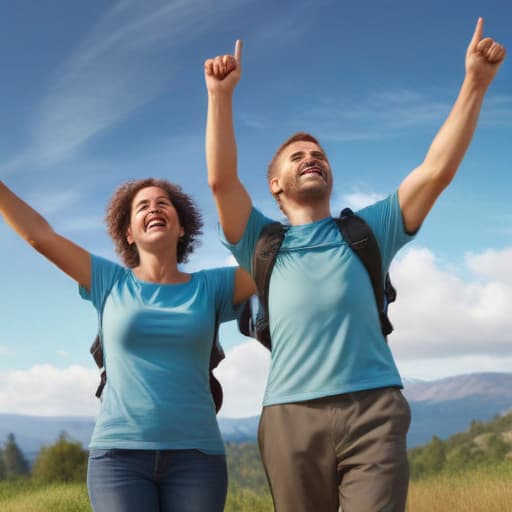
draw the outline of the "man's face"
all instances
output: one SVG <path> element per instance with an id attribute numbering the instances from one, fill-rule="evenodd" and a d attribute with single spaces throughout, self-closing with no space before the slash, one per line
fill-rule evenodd
<path id="1" fill-rule="evenodd" d="M 323 150 L 315 143 L 308 141 L 296 141 L 287 146 L 279 156 L 276 163 L 276 172 L 270 180 L 270 188 L 274 195 L 284 194 L 285 197 L 316 200 L 329 197 L 332 190 L 332 175 L 329 163 Z"/>

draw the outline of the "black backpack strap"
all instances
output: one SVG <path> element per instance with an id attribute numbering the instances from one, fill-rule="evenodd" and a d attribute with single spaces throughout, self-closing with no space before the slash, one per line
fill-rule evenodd
<path id="1" fill-rule="evenodd" d="M 271 350 L 271 344 L 268 315 L 268 296 L 271 273 L 276 260 L 277 255 L 284 239 L 285 232 L 287 228 L 279 222 L 274 222 L 264 226 L 255 245 L 253 252 L 251 265 L 253 278 L 256 284 L 258 296 L 254 296 L 248 299 L 244 305 L 238 320 L 238 326 L 241 333 L 247 336 L 255 338 L 268 349 Z"/>
<path id="2" fill-rule="evenodd" d="M 266 310 L 268 309 L 268 298 L 269 286 L 272 270 L 285 235 L 286 227 L 277 221 L 264 226 L 257 241 L 253 252 L 252 263 L 252 273 L 258 292 L 260 299 Z"/>
<path id="3" fill-rule="evenodd" d="M 218 314 L 216 314 L 215 323 L 215 332 L 210 356 L 209 371 L 209 376 L 210 390 L 215 404 L 216 412 L 218 413 L 222 406 L 223 400 L 223 390 L 220 383 L 213 373 L 213 369 L 215 369 L 221 361 L 225 358 L 225 354 L 219 342 L 219 323 Z"/>
<path id="4" fill-rule="evenodd" d="M 106 371 L 104 368 L 102 342 L 101 344 L 100 334 L 98 333 L 95 338 L 90 348 L 90 352 L 98 368 L 102 370 L 100 374 L 100 382 L 94 396 L 101 398 L 102 393 L 106 383 Z"/>
<path id="5" fill-rule="evenodd" d="M 380 250 L 374 234 L 370 227 L 365 220 L 353 213 L 349 208 L 345 208 L 341 213 L 340 217 L 335 220 L 344 239 L 359 258 L 368 272 L 372 286 L 379 314 L 382 332 L 385 337 L 392 332 L 393 328 L 387 315 L 387 304 L 393 301 L 395 297 L 387 297 L 385 293 L 384 279 L 382 277 L 382 267 Z M 389 279 L 389 275 L 386 275 L 386 289 L 388 285 L 396 297 L 396 293 Z"/>

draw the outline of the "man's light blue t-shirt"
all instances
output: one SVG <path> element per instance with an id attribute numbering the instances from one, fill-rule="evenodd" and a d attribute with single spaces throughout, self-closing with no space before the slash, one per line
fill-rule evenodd
<path id="1" fill-rule="evenodd" d="M 153 449 L 198 449 L 207 453 L 224 454 L 223 443 L 217 423 L 215 408 L 209 386 L 209 361 L 215 330 L 216 311 L 220 322 L 235 319 L 236 312 L 233 306 L 234 268 L 218 268 L 192 273 L 190 281 L 180 284 L 159 284 L 143 282 L 136 278 L 132 271 L 105 259 L 92 255 L 92 282 L 90 292 L 80 289 L 83 298 L 91 301 L 100 313 L 103 305 L 102 324 L 104 359 L 107 375 L 100 411 L 89 448 Z"/>
<path id="2" fill-rule="evenodd" d="M 269 316 L 272 345 L 272 361 L 264 399 L 264 405 L 304 401 L 344 393 L 390 386 L 403 386 L 390 350 L 382 334 L 373 289 L 367 272 L 360 260 L 344 241 L 332 216 L 314 223 L 288 227 L 272 272 L 269 291 Z M 387 198 L 357 212 L 371 227 L 377 239 L 381 253 L 383 272 L 385 277 L 394 254 L 413 237 L 406 233 L 396 192 Z M 272 221 L 253 207 L 243 238 L 235 245 L 222 241 L 232 252 L 239 264 L 250 272 L 253 249 L 263 226 Z"/>

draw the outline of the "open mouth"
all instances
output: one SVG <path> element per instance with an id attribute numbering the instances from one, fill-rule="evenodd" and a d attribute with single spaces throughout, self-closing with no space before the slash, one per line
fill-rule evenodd
<path id="1" fill-rule="evenodd" d="M 302 176 L 315 175 L 319 176 L 325 179 L 324 174 L 321 168 L 317 166 L 310 166 L 300 171 L 299 175 L 302 177 Z"/>
<path id="2" fill-rule="evenodd" d="M 148 221 L 145 225 L 145 228 L 146 232 L 156 228 L 165 227 L 166 225 L 165 219 L 162 217 L 154 217 Z"/>

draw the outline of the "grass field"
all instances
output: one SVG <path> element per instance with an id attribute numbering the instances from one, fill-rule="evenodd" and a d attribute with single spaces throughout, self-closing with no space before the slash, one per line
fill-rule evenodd
<path id="1" fill-rule="evenodd" d="M 451 475 L 442 475 L 411 483 L 407 512 L 510 512 L 512 508 L 512 464 L 503 464 L 492 468 L 471 470 Z M 91 508 L 88 501 L 86 487 L 82 484 L 75 484 L 44 486 L 34 484 L 29 481 L 18 481 L 16 482 L 0 482 L 0 511 L 8 512 L 90 512 Z M 230 490 L 225 512 L 272 512 L 271 498 L 267 495 L 261 496 L 249 489 Z"/>

